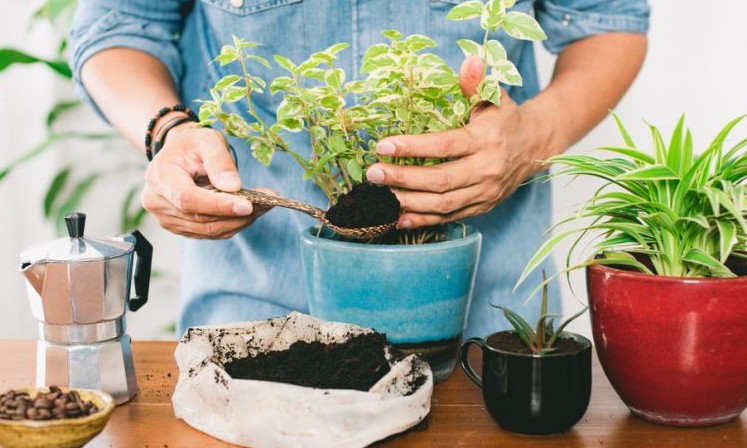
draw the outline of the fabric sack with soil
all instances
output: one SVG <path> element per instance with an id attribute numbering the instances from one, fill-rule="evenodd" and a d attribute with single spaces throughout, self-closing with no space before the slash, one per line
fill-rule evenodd
<path id="1" fill-rule="evenodd" d="M 278 382 L 231 378 L 224 366 L 259 355 L 278 355 L 298 342 L 313 344 L 339 344 L 373 333 L 373 330 L 341 323 L 327 322 L 296 312 L 286 316 L 268 320 L 220 326 L 194 327 L 187 331 L 178 345 L 175 355 L 180 374 L 172 399 L 175 414 L 193 427 L 221 440 L 253 448 L 314 447 L 365 447 L 376 441 L 404 431 L 418 424 L 428 415 L 433 387 L 432 373 L 426 362 L 413 355 L 400 359 L 384 349 L 389 370 L 367 390 L 316 388 Z M 314 365 L 307 365 L 306 370 L 316 369 Z"/>

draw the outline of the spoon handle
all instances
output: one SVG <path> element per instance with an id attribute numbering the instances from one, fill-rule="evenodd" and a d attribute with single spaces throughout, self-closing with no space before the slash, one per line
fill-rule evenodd
<path id="1" fill-rule="evenodd" d="M 325 212 L 319 208 L 310 205 L 297 200 L 287 198 L 280 196 L 275 196 L 254 190 L 246 189 L 242 189 L 237 191 L 228 193 L 245 198 L 254 204 L 273 206 L 278 206 L 303 212 L 321 221 L 326 222 L 324 216 Z M 213 185 L 205 187 L 211 190 L 218 191 Z"/>

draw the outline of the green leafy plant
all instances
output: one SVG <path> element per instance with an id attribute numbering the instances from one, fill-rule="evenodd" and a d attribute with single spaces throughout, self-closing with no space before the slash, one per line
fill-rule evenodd
<path id="1" fill-rule="evenodd" d="M 727 262 L 730 257 L 744 257 L 747 249 L 747 155 L 744 150 L 747 139 L 741 139 L 731 146 L 726 145 L 729 134 L 744 116 L 732 120 L 722 129 L 701 154 L 694 151 L 691 133 L 685 126 L 684 115 L 680 118 L 667 144 L 658 128 L 649 124 L 652 140 L 650 151 L 638 148 L 618 117 L 613 114 L 623 140 L 624 146 L 606 146 L 598 149 L 614 155 L 610 159 L 590 155 L 560 155 L 548 160 L 560 168 L 550 177 L 597 178 L 604 180 L 604 185 L 571 216 L 562 220 L 550 229 L 557 234 L 548 239 L 529 261 L 519 283 L 565 239 L 574 238 L 566 260 L 566 272 L 592 264 L 625 266 L 647 274 L 686 277 L 735 277 Z M 583 262 L 573 264 L 573 255 L 585 237 L 592 237 L 590 255 Z"/>
<path id="2" fill-rule="evenodd" d="M 354 80 L 334 63 L 338 55 L 348 44 L 338 43 L 298 63 L 280 55 L 274 55 L 274 62 L 288 73 L 269 82 L 253 74 L 253 67 L 271 68 L 271 62 L 251 52 L 259 44 L 234 37 L 232 44 L 223 46 L 215 61 L 222 66 L 230 65 L 240 69 L 221 78 L 211 90 L 211 99 L 203 101 L 199 114 L 202 125 L 221 124 L 226 134 L 246 141 L 256 159 L 268 166 L 275 152 L 287 153 L 303 168 L 303 177 L 317 184 L 332 203 L 363 179 L 366 168 L 378 160 L 409 165 L 426 165 L 441 162 L 435 159 L 378 157 L 375 153 L 375 144 L 385 137 L 401 134 L 418 134 L 447 130 L 466 125 L 472 108 L 484 101 L 500 105 L 500 84 L 520 85 L 522 80 L 517 68 L 508 60 L 505 48 L 490 36 L 501 29 L 513 37 L 528 40 L 544 39 L 545 35 L 534 18 L 524 13 L 506 11 L 516 3 L 512 0 L 473 0 L 456 5 L 447 15 L 450 20 L 480 19 L 480 25 L 485 32 L 482 44 L 466 39 L 457 42 L 465 54 L 478 56 L 484 63 L 485 75 L 473 98 L 466 98 L 459 87 L 459 75 L 436 54 L 426 51 L 436 46 L 435 40 L 420 34 L 405 36 L 395 30 L 382 31 L 389 42 L 376 44 L 367 49 L 361 61 L 362 80 Z M 265 93 L 268 87 L 271 94 L 282 94 L 274 123 L 265 123 L 254 107 L 254 96 Z M 283 134 L 307 131 L 312 151 L 308 157 L 293 151 Z M 248 114 L 253 121 L 248 122 L 225 105 L 246 100 Z"/>
<path id="3" fill-rule="evenodd" d="M 561 323 L 556 330 L 554 327 L 554 319 L 560 315 L 552 314 L 547 313 L 548 292 L 545 274 L 543 271 L 543 287 L 540 316 L 534 328 L 522 317 L 515 312 L 504 306 L 495 306 L 503 311 L 505 317 L 512 326 L 522 341 L 532 353 L 541 355 L 551 353 L 556 350 L 555 344 L 558 338 L 567 325 L 580 316 L 586 311 L 588 307 L 584 308 Z"/>

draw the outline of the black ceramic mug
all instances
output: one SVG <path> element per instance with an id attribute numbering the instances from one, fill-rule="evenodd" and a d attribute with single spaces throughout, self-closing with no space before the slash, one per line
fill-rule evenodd
<path id="1" fill-rule="evenodd" d="M 483 390 L 483 396 L 487 409 L 495 421 L 504 429 L 525 434 L 538 435 L 565 432 L 579 421 L 587 409 L 591 392 L 591 342 L 582 336 L 564 332 L 560 337 L 571 338 L 582 345 L 580 351 L 569 353 L 553 353 L 542 355 L 517 353 L 500 350 L 490 345 L 492 335 L 485 339 L 473 338 L 467 340 L 460 346 L 459 355 L 461 365 L 467 376 Z M 476 345 L 482 349 L 482 378 L 475 372 L 468 360 L 469 347 Z"/>

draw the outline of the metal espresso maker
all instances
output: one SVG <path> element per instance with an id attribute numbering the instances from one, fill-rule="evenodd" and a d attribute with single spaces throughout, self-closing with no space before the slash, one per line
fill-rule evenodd
<path id="1" fill-rule="evenodd" d="M 131 339 L 125 332 L 125 309 L 135 311 L 147 303 L 153 247 L 138 231 L 116 238 L 84 238 L 85 213 L 73 213 L 65 217 L 69 237 L 29 247 L 21 253 L 20 271 L 25 277 L 33 315 L 39 322 L 39 340 L 37 344 L 36 386 L 53 385 L 103 390 L 111 395 L 117 404 L 125 403 L 138 393 L 131 351 Z M 133 260 L 135 296 L 130 298 L 130 283 L 133 278 Z"/>

